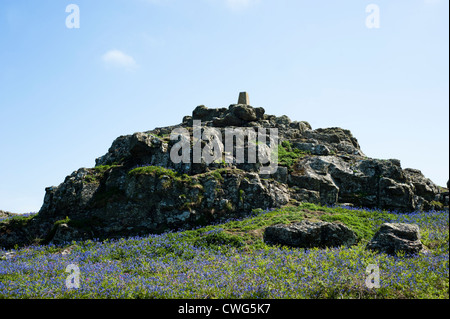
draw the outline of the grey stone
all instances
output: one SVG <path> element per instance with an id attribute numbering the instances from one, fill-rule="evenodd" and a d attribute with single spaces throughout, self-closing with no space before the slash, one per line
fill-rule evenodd
<path id="1" fill-rule="evenodd" d="M 284 115 L 283 116 L 277 117 L 275 119 L 275 123 L 279 125 L 281 125 L 290 126 L 291 122 L 290 118 L 288 116 Z"/>
<path id="2" fill-rule="evenodd" d="M 352 133 L 348 130 L 340 128 L 326 128 L 324 129 L 308 130 L 304 131 L 303 135 L 306 139 L 311 140 L 317 141 L 321 144 L 327 146 L 330 150 L 334 150 L 348 154 L 360 156 L 364 156 L 364 154 L 361 150 L 357 139 L 353 137 Z"/>
<path id="3" fill-rule="evenodd" d="M 213 118 L 219 117 L 223 117 L 227 110 L 226 108 L 214 109 L 210 109 L 203 105 L 199 105 L 201 106 L 196 107 L 192 113 L 192 119 L 204 121 L 204 122 L 213 120 Z"/>
<path id="4" fill-rule="evenodd" d="M 241 120 L 249 122 L 257 120 L 255 109 L 247 106 L 245 105 L 237 105 L 233 107 L 232 106 L 231 110 L 234 115 Z"/>
<path id="5" fill-rule="evenodd" d="M 65 223 L 56 226 L 56 229 L 55 234 L 50 242 L 51 243 L 57 245 L 62 245 L 70 242 L 76 240 L 82 239 L 87 237 L 86 234 L 83 234 L 78 230 L 72 227 Z"/>
<path id="6" fill-rule="evenodd" d="M 300 122 L 294 121 L 289 124 L 290 128 L 298 130 L 302 133 L 304 132 L 312 129 L 310 124 L 308 122 L 304 121 Z"/>
<path id="7" fill-rule="evenodd" d="M 288 168 L 286 167 L 278 166 L 278 167 L 275 173 L 271 174 L 260 174 L 260 177 L 265 179 L 269 179 L 272 178 L 276 180 L 281 183 L 287 183 L 288 173 Z"/>
<path id="8" fill-rule="evenodd" d="M 240 126 L 249 126 L 247 125 L 255 126 L 256 122 L 263 120 L 265 111 L 263 108 L 254 108 L 248 105 L 244 104 L 235 104 L 229 106 L 228 110 L 222 112 L 216 116 L 212 117 L 212 125 L 217 127 Z"/>
<path id="9" fill-rule="evenodd" d="M 290 190 L 290 198 L 299 202 L 307 202 L 316 204 L 320 204 L 321 200 L 319 191 L 315 191 L 294 186 Z"/>
<path id="10" fill-rule="evenodd" d="M 329 247 L 350 246 L 356 243 L 357 237 L 355 233 L 345 225 L 337 223 L 331 223 L 319 221 L 318 222 L 306 221 L 301 222 L 288 225 L 280 225 L 270 226 L 265 229 L 264 236 L 264 241 L 270 244 L 277 244 L 301 248 L 312 248 L 317 247 L 322 248 Z"/>
<path id="11" fill-rule="evenodd" d="M 330 150 L 327 146 L 321 144 L 313 143 L 307 143 L 297 142 L 293 144 L 293 147 L 303 151 L 308 152 L 313 155 L 317 155 L 324 156 L 330 155 L 331 151 Z"/>
<path id="12" fill-rule="evenodd" d="M 420 231 L 418 226 L 414 224 L 394 223 L 384 223 L 369 243 L 367 244 L 366 249 L 393 255 L 403 251 L 406 254 L 419 254 L 424 248 L 420 239 Z"/>

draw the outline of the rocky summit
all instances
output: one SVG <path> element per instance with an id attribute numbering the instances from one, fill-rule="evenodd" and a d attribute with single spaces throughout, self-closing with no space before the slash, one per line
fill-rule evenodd
<path id="1" fill-rule="evenodd" d="M 402 169 L 399 159 L 381 160 L 365 156 L 357 140 L 348 129 L 336 128 L 313 129 L 307 121 L 293 121 L 287 116 L 268 115 L 263 108 L 250 107 L 248 94 L 240 94 L 239 103 L 231 105 L 227 108 L 211 109 L 202 105 L 194 109 L 191 115 L 185 116 L 180 124 L 118 137 L 105 155 L 97 159 L 95 168 L 82 168 L 67 176 L 60 185 L 47 188 L 43 204 L 38 214 L 25 222 L 0 223 L 0 246 L 6 248 L 37 243 L 62 243 L 74 240 L 114 238 L 164 232 L 168 230 L 185 229 L 246 215 L 254 209 L 266 209 L 307 202 L 325 205 L 347 204 L 362 207 L 406 211 L 440 209 L 448 205 L 448 190 L 437 186 L 417 169 Z M 233 145 L 223 145 L 229 131 L 247 133 L 246 137 L 232 136 Z M 261 169 L 270 163 L 277 168 L 269 173 Z M 276 129 L 276 138 L 271 137 L 268 129 Z M 242 160 L 236 155 L 241 151 L 244 156 Z M 205 135 L 208 130 L 215 133 Z M 259 136 L 257 141 L 251 136 Z M 261 136 L 271 138 L 261 140 Z"/>

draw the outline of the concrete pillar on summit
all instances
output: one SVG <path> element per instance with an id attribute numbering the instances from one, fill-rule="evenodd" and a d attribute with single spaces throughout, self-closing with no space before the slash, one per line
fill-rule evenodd
<path id="1" fill-rule="evenodd" d="M 247 92 L 241 92 L 239 95 L 239 97 L 238 104 L 249 105 L 250 105 L 249 98 L 249 96 Z"/>

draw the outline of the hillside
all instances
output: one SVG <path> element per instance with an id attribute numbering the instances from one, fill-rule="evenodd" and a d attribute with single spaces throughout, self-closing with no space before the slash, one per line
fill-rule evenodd
<path id="1" fill-rule="evenodd" d="M 96 167 L 79 169 L 68 176 L 60 185 L 47 188 L 43 204 L 37 216 L 18 222 L 0 224 L 0 247 L 9 248 L 19 245 L 58 243 L 75 240 L 118 238 L 162 233 L 168 230 L 187 229 L 244 216 L 255 209 L 281 208 L 287 205 L 296 206 L 304 202 L 325 205 L 341 204 L 406 212 L 448 208 L 448 191 L 437 186 L 417 169 L 403 169 L 399 160 L 380 160 L 365 156 L 357 140 L 350 131 L 340 128 L 312 129 L 308 122 L 291 120 L 286 116 L 266 115 L 264 109 L 249 106 L 248 95 L 243 95 L 238 103 L 225 108 L 215 109 L 199 106 L 178 125 L 118 137 L 106 154 L 96 160 Z"/>
<path id="2" fill-rule="evenodd" d="M 298 206 L 272 210 L 257 210 L 245 218 L 234 219 L 215 225 L 190 230 L 116 240 L 75 242 L 56 245 L 37 246 L 5 252 L 0 261 L 0 298 L 136 298 L 240 299 L 245 298 L 282 299 L 361 298 L 433 298 L 449 299 L 448 255 L 449 225 L 448 213 L 443 211 L 417 212 L 411 214 L 345 207 L 333 208 L 304 203 Z M 264 229 L 271 225 L 296 222 L 304 220 L 317 220 L 339 222 L 347 225 L 357 233 L 356 245 L 321 249 L 290 248 L 266 244 L 263 239 Z M 367 243 L 384 222 L 416 224 L 420 227 L 423 244 L 427 249 L 427 253 L 411 256 L 378 254 L 366 249 Z M 69 264 L 78 265 L 81 277 L 79 289 L 68 289 L 65 284 L 68 274 L 65 270 Z M 378 265 L 380 269 L 380 288 L 370 290 L 366 284 L 368 265 Z"/>

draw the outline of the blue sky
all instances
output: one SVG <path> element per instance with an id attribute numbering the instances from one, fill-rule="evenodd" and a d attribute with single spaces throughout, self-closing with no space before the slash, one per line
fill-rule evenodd
<path id="1" fill-rule="evenodd" d="M 417 168 L 439 185 L 445 185 L 449 177 L 449 45 L 449 2 L 445 0 L 347 0 L 343 1 L 259 0 L 18 0 L 0 0 L 0 209 L 20 213 L 39 211 L 47 187 L 60 184 L 66 176 L 81 167 L 94 167 L 96 158 L 104 155 L 116 137 L 178 123 L 198 105 L 203 104 L 209 107 L 226 107 L 237 102 L 239 92 L 248 91 L 252 106 L 265 108 L 267 114 L 288 115 L 292 120 L 307 121 L 315 128 L 342 127 L 351 130 L 367 156 L 377 158 L 400 158 L 403 168 Z M 75 3 L 80 9 L 80 28 L 68 29 L 66 7 Z M 366 6 L 376 4 L 380 10 L 380 28 L 368 28 Z"/>

